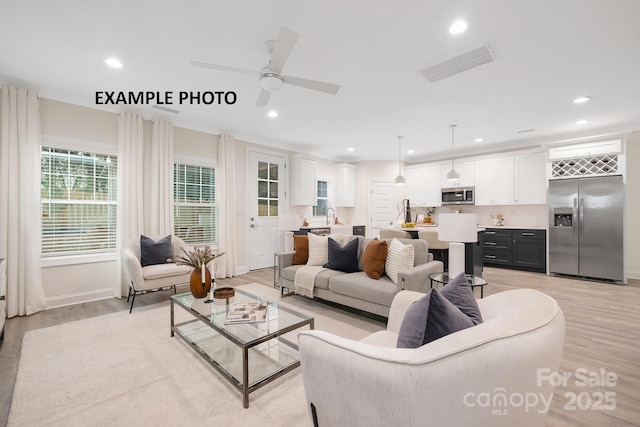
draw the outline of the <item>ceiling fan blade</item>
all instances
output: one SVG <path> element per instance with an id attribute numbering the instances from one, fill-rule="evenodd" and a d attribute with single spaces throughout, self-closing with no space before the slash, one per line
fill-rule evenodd
<path id="1" fill-rule="evenodd" d="M 271 60 L 268 68 L 280 72 L 296 44 L 299 38 L 299 34 L 281 25 L 275 44 L 274 49 L 271 55 Z"/>
<path id="2" fill-rule="evenodd" d="M 271 92 L 268 91 L 262 88 L 258 98 L 256 102 L 256 106 L 258 107 L 262 107 L 267 105 L 270 97 Z"/>
<path id="3" fill-rule="evenodd" d="M 207 68 L 217 70 L 233 72 L 239 73 L 250 74 L 254 75 L 259 74 L 257 71 L 253 71 L 239 68 L 232 67 L 208 63 L 195 61 L 191 61 L 191 65 L 196 67 Z"/>
<path id="4" fill-rule="evenodd" d="M 341 86 L 339 85 L 325 82 L 289 76 L 284 76 L 284 83 L 326 93 L 331 94 L 336 94 L 339 90 Z"/>

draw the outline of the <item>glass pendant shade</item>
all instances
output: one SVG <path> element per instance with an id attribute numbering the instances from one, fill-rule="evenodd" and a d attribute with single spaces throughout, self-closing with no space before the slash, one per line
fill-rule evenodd
<path id="1" fill-rule="evenodd" d="M 460 179 L 460 173 L 454 169 L 453 169 L 447 173 L 447 180 L 452 181 L 456 181 Z"/>

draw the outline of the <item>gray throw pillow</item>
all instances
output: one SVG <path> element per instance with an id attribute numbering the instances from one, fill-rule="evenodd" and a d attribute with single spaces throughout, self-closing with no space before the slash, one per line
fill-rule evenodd
<path id="1" fill-rule="evenodd" d="M 171 235 L 166 236 L 158 241 L 157 242 L 147 236 L 141 235 L 140 237 L 141 263 L 142 267 L 159 264 L 172 263 L 173 261 L 173 252 L 171 239 Z"/>
<path id="2" fill-rule="evenodd" d="M 357 258 L 358 252 L 358 246 L 359 240 L 357 239 L 352 240 L 343 247 L 336 241 L 330 237 L 328 239 L 328 261 L 323 267 L 347 273 L 350 273 L 359 271 Z"/>
<path id="3" fill-rule="evenodd" d="M 452 333 L 465 329 L 474 325 L 469 317 L 449 301 L 436 289 L 433 289 L 423 297 L 413 303 L 408 309 L 402 322 L 398 336 L 397 348 L 416 348 Z"/>
<path id="4" fill-rule="evenodd" d="M 467 280 L 464 273 L 461 273 L 450 281 L 450 282 L 440 289 L 440 293 L 470 318 L 474 325 L 482 323 L 483 321 L 479 307 L 473 294 L 473 290 Z"/>

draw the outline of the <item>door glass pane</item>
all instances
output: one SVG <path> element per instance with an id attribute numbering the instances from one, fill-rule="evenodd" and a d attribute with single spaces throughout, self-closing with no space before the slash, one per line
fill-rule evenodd
<path id="1" fill-rule="evenodd" d="M 267 198 L 268 196 L 268 182 L 264 181 L 258 181 L 258 197 L 261 198 Z"/>
<path id="2" fill-rule="evenodd" d="M 268 163 L 264 162 L 258 162 L 258 178 L 261 179 L 268 179 Z"/>
<path id="3" fill-rule="evenodd" d="M 269 179 L 272 180 L 277 181 L 278 179 L 278 165 L 276 164 L 270 164 L 269 171 L 270 169 Z"/>
<path id="4" fill-rule="evenodd" d="M 277 199 L 278 197 L 278 182 L 272 182 L 270 183 L 269 184 L 269 197 L 273 199 Z"/>
<path id="5" fill-rule="evenodd" d="M 269 203 L 269 216 L 278 216 L 278 200 L 270 200 Z"/>
<path id="6" fill-rule="evenodd" d="M 258 216 L 268 216 L 268 201 L 263 199 L 259 199 L 258 202 Z"/>

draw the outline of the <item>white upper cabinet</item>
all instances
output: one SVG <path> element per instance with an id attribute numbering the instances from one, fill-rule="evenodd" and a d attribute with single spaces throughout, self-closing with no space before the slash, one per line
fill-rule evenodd
<path id="1" fill-rule="evenodd" d="M 441 170 L 440 166 L 428 166 L 425 173 L 426 177 L 424 183 L 426 190 L 426 198 L 424 202 L 425 206 L 433 207 L 437 207 L 441 206 Z"/>
<path id="2" fill-rule="evenodd" d="M 455 161 L 455 170 L 460 173 L 460 179 L 457 181 L 447 181 L 447 175 L 452 168 L 452 164 L 450 163 L 441 166 L 441 188 L 464 187 L 475 186 L 475 167 L 473 161 L 465 161 L 459 162 Z"/>
<path id="3" fill-rule="evenodd" d="M 514 156 L 515 174 L 515 204 L 546 204 L 546 195 L 547 185 L 545 163 L 545 153 L 542 152 L 519 155 Z"/>
<path id="4" fill-rule="evenodd" d="M 505 157 L 479 160 L 475 161 L 475 205 L 507 205 L 514 204 L 514 159 L 512 155 Z"/>
<path id="5" fill-rule="evenodd" d="M 440 166 L 418 166 L 405 169 L 406 186 L 405 189 L 405 196 L 409 199 L 412 206 L 436 207 L 441 205 L 441 170 Z"/>
<path id="6" fill-rule="evenodd" d="M 317 202 L 317 181 L 316 177 L 317 165 L 317 161 L 297 155 L 291 156 L 290 183 L 291 196 L 290 201 L 291 205 L 315 206 Z"/>
<path id="7" fill-rule="evenodd" d="M 335 196 L 334 201 L 336 207 L 355 207 L 355 196 L 356 174 L 356 166 L 350 164 L 343 163 L 335 165 L 335 173 L 336 177 L 334 189 Z"/>
<path id="8" fill-rule="evenodd" d="M 409 199 L 411 206 L 426 206 L 426 167 L 421 166 L 419 167 L 409 168 L 405 169 L 405 176 L 406 180 L 405 187 L 405 196 Z"/>

